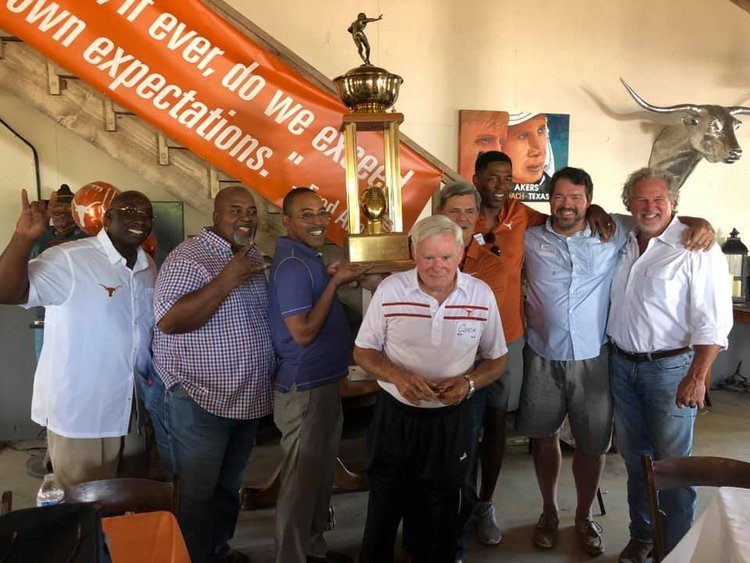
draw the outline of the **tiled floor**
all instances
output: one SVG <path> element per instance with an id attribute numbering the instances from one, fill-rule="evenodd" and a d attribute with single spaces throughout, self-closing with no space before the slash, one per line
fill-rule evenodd
<path id="1" fill-rule="evenodd" d="M 466 561 L 476 563 L 500 560 L 510 562 L 549 562 L 582 561 L 592 559 L 577 547 L 572 526 L 575 506 L 575 495 L 570 468 L 570 454 L 565 455 L 559 488 L 559 503 L 561 511 L 561 530 L 557 549 L 543 553 L 531 545 L 531 533 L 541 507 L 532 461 L 524 443 L 509 448 L 495 497 L 504 538 L 499 546 L 490 548 L 472 542 Z M 713 407 L 697 419 L 694 455 L 717 455 L 750 460 L 750 395 L 712 390 Z M 625 472 L 621 458 L 615 453 L 608 457 L 601 484 L 607 515 L 595 517 L 604 528 L 607 545 L 607 553 L 595 559 L 600 563 L 615 561 L 627 541 L 627 508 L 625 494 Z M 334 496 L 333 503 L 336 509 L 337 527 L 327 535 L 331 548 L 356 556 L 365 518 L 367 498 L 366 492 Z M 249 555 L 254 563 L 273 563 L 273 509 L 241 513 L 233 545 Z M 25 464 L 29 454 L 25 450 L 36 444 L 25 442 L 10 445 L 0 451 L 0 490 L 13 489 L 15 508 L 32 506 L 39 480 L 26 475 Z M 266 479 L 279 459 L 278 449 L 274 446 L 258 446 L 254 452 L 246 474 L 246 483 L 258 484 Z M 712 492 L 708 489 L 699 491 L 701 506 Z"/>

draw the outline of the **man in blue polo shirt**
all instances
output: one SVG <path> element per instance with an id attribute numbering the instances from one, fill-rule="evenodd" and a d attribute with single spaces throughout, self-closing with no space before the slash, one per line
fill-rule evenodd
<path id="1" fill-rule="evenodd" d="M 339 264 L 330 276 L 321 258 L 320 249 L 323 245 L 330 215 L 321 198 L 310 188 L 295 188 L 283 200 L 283 222 L 288 236 L 278 238 L 269 281 L 269 317 L 274 347 L 280 360 L 275 382 L 274 420 L 282 435 L 281 444 L 284 454 L 281 476 L 281 486 L 277 502 L 275 531 L 278 563 L 301 563 L 333 560 L 332 553 L 326 555 L 327 547 L 323 534 L 326 527 L 336 459 L 343 419 L 338 382 L 348 374 L 349 354 L 349 329 L 343 308 L 335 294 L 341 285 L 360 279 L 368 268 L 362 265 Z"/>

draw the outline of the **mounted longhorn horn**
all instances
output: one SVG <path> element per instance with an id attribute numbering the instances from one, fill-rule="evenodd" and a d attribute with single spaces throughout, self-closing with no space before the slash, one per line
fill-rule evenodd
<path id="1" fill-rule="evenodd" d="M 718 105 L 709 105 L 683 104 L 665 107 L 654 106 L 643 100 L 621 77 L 621 81 L 633 99 L 643 108 L 651 112 L 661 114 L 682 113 L 681 123 L 667 126 L 661 130 L 653 144 L 649 161 L 649 167 L 668 172 L 675 177 L 677 187 L 681 186 L 702 159 L 715 163 L 721 162 L 731 164 L 741 158 L 742 151 L 734 131 L 741 124 L 735 115 L 750 114 L 750 108 L 738 106 L 734 107 L 726 107 Z"/>
<path id="2" fill-rule="evenodd" d="M 700 111 L 700 107 L 693 104 L 682 104 L 664 107 L 656 106 L 650 104 L 644 100 L 621 78 L 620 79 L 622 83 L 633 98 L 640 106 L 649 111 L 657 113 L 667 113 L 682 112 L 697 113 Z M 746 110 L 748 108 L 740 108 Z"/>

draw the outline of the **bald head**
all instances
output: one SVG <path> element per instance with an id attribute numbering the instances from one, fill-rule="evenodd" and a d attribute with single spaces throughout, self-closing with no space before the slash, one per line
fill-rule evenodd
<path id="1" fill-rule="evenodd" d="M 240 185 L 234 185 L 223 189 L 218 193 L 214 201 L 213 224 L 214 232 L 229 242 L 235 251 L 252 242 L 254 238 L 257 226 L 257 209 L 253 195 L 248 189 Z"/>

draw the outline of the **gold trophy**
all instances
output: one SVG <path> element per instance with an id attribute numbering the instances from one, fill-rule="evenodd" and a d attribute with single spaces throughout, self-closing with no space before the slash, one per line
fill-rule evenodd
<path id="1" fill-rule="evenodd" d="M 374 264 L 371 272 L 390 272 L 412 268 L 413 264 L 409 257 L 408 236 L 403 232 L 403 224 L 399 151 L 399 124 L 403 122 L 403 114 L 387 111 L 395 103 L 403 78 L 371 64 L 369 60 L 370 48 L 364 29 L 367 24 L 378 21 L 383 17 L 369 18 L 361 12 L 348 29 L 354 40 L 363 64 L 334 79 L 334 83 L 340 97 L 349 111 L 344 115 L 342 127 L 344 133 L 345 153 L 345 168 L 348 216 L 348 234 L 344 243 L 348 260 L 355 263 L 366 262 Z M 384 148 L 385 188 L 370 186 L 360 194 L 357 174 L 356 137 L 358 132 L 383 132 Z M 387 216 L 391 219 L 390 232 L 384 232 L 382 219 Z M 360 219 L 362 214 L 369 220 L 366 229 L 362 232 Z"/>

